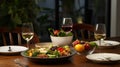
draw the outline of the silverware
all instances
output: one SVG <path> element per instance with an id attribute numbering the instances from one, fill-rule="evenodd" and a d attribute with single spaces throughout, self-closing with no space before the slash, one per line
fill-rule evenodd
<path id="1" fill-rule="evenodd" d="M 22 67 L 30 67 L 28 65 L 21 63 L 20 58 L 19 60 L 18 58 L 14 60 L 15 63 Z"/>

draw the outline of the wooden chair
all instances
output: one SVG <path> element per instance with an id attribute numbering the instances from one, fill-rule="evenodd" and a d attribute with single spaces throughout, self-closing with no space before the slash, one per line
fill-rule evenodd
<path id="1" fill-rule="evenodd" d="M 21 33 L 21 28 L 19 27 L 14 28 L 16 29 L 10 29 L 5 27 L 1 27 L 3 28 L 0 28 L 1 40 L 3 42 L 0 42 L 4 45 L 22 45 L 26 43 L 26 41 L 22 38 Z M 38 43 L 39 41 L 39 39 L 37 35 L 35 33 L 34 36 L 32 40 L 29 42 L 34 43 Z"/>
<path id="2" fill-rule="evenodd" d="M 73 24 L 73 33 L 75 34 L 75 38 L 78 39 L 83 39 L 84 40 L 94 38 L 94 26 L 89 24 L 81 23 L 83 24 L 75 23 L 77 24 Z"/>

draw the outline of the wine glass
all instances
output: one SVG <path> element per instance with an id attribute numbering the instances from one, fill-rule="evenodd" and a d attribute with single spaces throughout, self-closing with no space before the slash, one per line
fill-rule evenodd
<path id="1" fill-rule="evenodd" d="M 101 23 L 97 24 L 96 23 L 95 32 L 94 33 L 95 39 L 99 41 L 99 46 L 101 46 L 101 41 L 105 42 L 104 41 L 104 40 L 106 37 L 106 28 L 105 24 Z"/>
<path id="2" fill-rule="evenodd" d="M 34 32 L 32 23 L 23 23 L 22 28 L 22 35 L 23 39 L 27 41 L 27 47 L 30 48 L 29 43 L 29 42 L 33 37 L 34 36 Z"/>
<path id="3" fill-rule="evenodd" d="M 62 29 L 63 30 L 66 32 L 68 32 L 72 31 L 73 21 L 72 23 L 72 18 L 70 18 L 66 17 L 68 18 L 63 18 Z"/>

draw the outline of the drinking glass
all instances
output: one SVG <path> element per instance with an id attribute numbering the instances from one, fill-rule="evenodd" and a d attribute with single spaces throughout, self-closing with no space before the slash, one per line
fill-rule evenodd
<path id="1" fill-rule="evenodd" d="M 27 41 L 27 47 L 30 48 L 29 43 L 29 42 L 33 37 L 34 36 L 34 32 L 32 23 L 23 23 L 22 28 L 22 35 L 23 39 Z"/>
<path id="2" fill-rule="evenodd" d="M 66 32 L 72 31 L 73 21 L 72 23 L 72 18 L 63 18 L 62 29 Z"/>
<path id="3" fill-rule="evenodd" d="M 105 38 L 106 38 L 106 28 L 105 24 L 101 23 L 98 24 L 96 24 L 95 31 L 94 33 L 95 39 L 99 41 L 99 45 L 101 46 L 101 42 L 103 39 L 103 43 Z"/>

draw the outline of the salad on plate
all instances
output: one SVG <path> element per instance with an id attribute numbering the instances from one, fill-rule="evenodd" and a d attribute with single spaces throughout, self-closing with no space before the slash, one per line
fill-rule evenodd
<path id="1" fill-rule="evenodd" d="M 48 47 L 36 47 L 28 50 L 24 52 L 24 55 L 28 57 L 32 57 L 43 58 L 57 58 L 71 55 L 72 53 L 70 48 L 71 47 L 67 45 L 63 46 L 54 46 L 52 45 Z"/>

